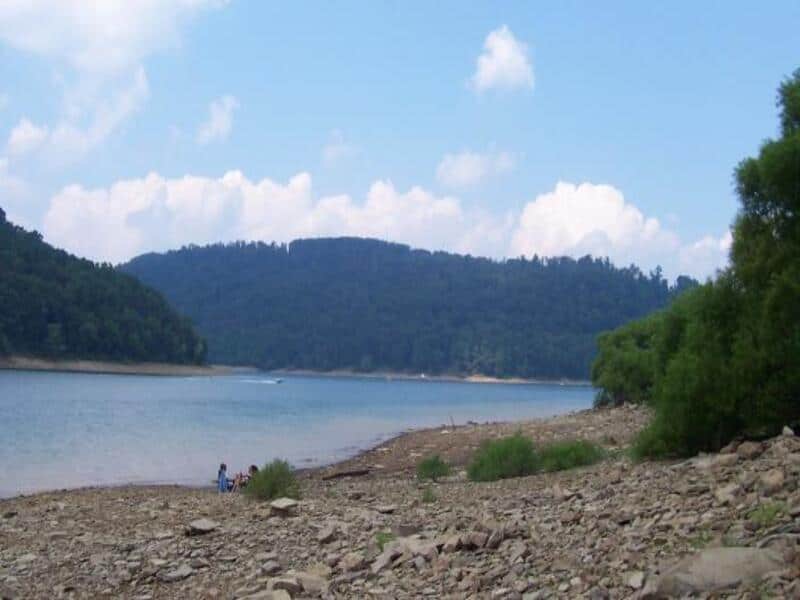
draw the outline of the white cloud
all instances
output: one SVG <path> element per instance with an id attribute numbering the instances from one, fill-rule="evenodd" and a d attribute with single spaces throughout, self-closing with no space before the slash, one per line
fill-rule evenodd
<path id="1" fill-rule="evenodd" d="M 61 165 L 75 162 L 99 145 L 120 126 L 123 122 L 140 108 L 149 95 L 149 88 L 144 69 L 140 66 L 133 74 L 132 80 L 124 88 L 116 90 L 112 95 L 97 102 L 89 113 L 88 118 L 81 118 L 81 111 L 75 111 L 76 117 L 65 116 L 51 129 L 44 125 L 35 125 L 26 118 L 21 119 L 11 132 L 7 144 L 9 156 L 18 157 L 40 150 L 49 165 Z"/>
<path id="2" fill-rule="evenodd" d="M 200 125 L 196 138 L 198 143 L 203 145 L 216 141 L 221 141 L 227 138 L 232 129 L 233 123 L 233 112 L 239 108 L 239 104 L 236 98 L 230 95 L 226 95 L 211 102 L 209 106 L 209 112 L 208 119 Z"/>
<path id="3" fill-rule="evenodd" d="M 331 167 L 355 156 L 358 152 L 357 147 L 347 142 L 344 137 L 341 131 L 337 129 L 332 131 L 327 142 L 323 148 L 322 153 L 322 158 L 324 166 Z"/>
<path id="4" fill-rule="evenodd" d="M 311 176 L 303 171 L 282 184 L 268 179 L 252 182 L 239 171 L 231 171 L 219 178 L 192 176 L 170 179 L 154 173 L 143 178 L 120 181 L 107 188 L 87 189 L 77 185 L 67 186 L 51 199 L 42 230 L 49 242 L 90 258 L 118 263 L 145 251 L 161 251 L 185 245 L 239 240 L 288 241 L 303 237 L 336 236 L 365 236 L 406 243 L 416 247 L 495 257 L 524 256 L 608 256 L 618 265 L 636 264 L 646 271 L 660 264 L 671 279 L 683 273 L 703 278 L 726 263 L 729 234 L 719 239 L 710 236 L 685 245 L 675 233 L 662 227 L 657 219 L 645 217 L 637 207 L 625 201 L 620 191 L 606 185 L 557 183 L 555 189 L 528 203 L 520 214 L 500 214 L 464 207 L 457 197 L 436 194 L 416 186 L 402 192 L 386 179 L 374 182 L 360 202 L 345 194 L 319 197 L 313 193 Z"/>
<path id="5" fill-rule="evenodd" d="M 98 3 L 84 0 L 6 0 L 0 3 L 0 39 L 11 47 L 63 63 L 81 72 L 102 73 L 117 72 L 137 66 L 147 55 L 156 50 L 178 44 L 180 27 L 189 18 L 207 8 L 219 6 L 226 2 L 219 0 L 104 0 Z"/>
<path id="6" fill-rule="evenodd" d="M 534 82 L 534 72 L 527 45 L 516 38 L 507 26 L 503 26 L 489 33 L 484 43 L 484 52 L 477 58 L 476 70 L 471 79 L 471 84 L 475 90 L 480 92 L 494 88 L 498 89 L 533 88 Z"/>
<path id="7" fill-rule="evenodd" d="M 16 126 L 11 130 L 7 143 L 7 152 L 13 156 L 19 156 L 37 150 L 47 138 L 49 134 L 48 128 L 35 125 L 27 118 L 22 118 Z"/>
<path id="8" fill-rule="evenodd" d="M 15 49 L 41 57 L 53 64 L 56 81 L 62 95 L 62 109 L 51 125 L 35 125 L 29 121 L 28 135 L 38 131 L 39 143 L 49 151 L 44 155 L 50 165 L 72 162 L 81 158 L 115 132 L 147 99 L 149 92 L 143 60 L 156 50 L 180 44 L 180 28 L 188 19 L 206 9 L 226 4 L 225 0 L 106 0 L 100 2 L 88 2 L 84 0 L 0 0 L 0 41 Z M 29 149 L 19 136 L 13 146 L 9 143 L 9 155 L 13 158 L 25 153 L 13 152 L 14 148 L 33 150 L 33 137 Z M 21 136 L 25 122 L 20 122 L 15 130 Z"/>
<path id="9" fill-rule="evenodd" d="M 437 167 L 436 174 L 437 180 L 445 186 L 454 187 L 464 187 L 474 185 L 488 177 L 509 172 L 515 168 L 516 158 L 508 152 L 497 152 L 477 153 L 469 151 L 464 151 L 457 154 L 446 154 Z"/>
<path id="10" fill-rule="evenodd" d="M 510 219 L 464 210 L 457 198 L 436 195 L 416 186 L 402 193 L 388 181 L 377 181 L 371 185 L 363 202 L 357 203 L 348 195 L 314 198 L 309 173 L 299 173 L 283 185 L 267 179 L 251 181 L 238 171 L 232 171 L 217 179 L 191 176 L 171 180 L 154 173 L 142 179 L 120 181 L 109 188 L 87 189 L 77 185 L 68 186 L 52 198 L 44 219 L 43 232 L 50 242 L 81 255 L 100 260 L 123 261 L 143 251 L 168 249 L 191 243 L 201 244 L 219 241 L 247 240 L 288 241 L 300 237 L 347 235 L 369 236 L 404 242 L 417 246 L 493 255 L 501 253 L 509 232 Z"/>
<path id="11" fill-rule="evenodd" d="M 636 264 L 645 269 L 661 265 L 668 276 L 674 277 L 681 273 L 704 278 L 726 264 L 730 237 L 729 232 L 718 241 L 710 235 L 696 243 L 684 244 L 676 233 L 663 227 L 657 219 L 645 216 L 635 205 L 626 202 L 621 192 L 612 186 L 587 183 L 576 185 L 559 181 L 553 191 L 540 195 L 524 207 L 511 240 L 511 255 L 542 256 L 566 255 L 577 257 L 584 255 L 607 256 L 618 265 Z"/>

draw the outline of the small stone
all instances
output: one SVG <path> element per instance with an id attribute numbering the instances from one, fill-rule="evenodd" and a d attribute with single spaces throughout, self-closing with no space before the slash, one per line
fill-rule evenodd
<path id="1" fill-rule="evenodd" d="M 271 508 L 280 513 L 288 513 L 297 507 L 299 503 L 295 500 L 287 497 L 282 497 L 271 502 L 270 505 Z"/>
<path id="2" fill-rule="evenodd" d="M 333 525 L 329 525 L 324 528 L 318 533 L 317 537 L 317 541 L 322 544 L 326 544 L 332 542 L 336 537 L 337 532 L 337 528 Z"/>
<path id="3" fill-rule="evenodd" d="M 645 574 L 641 571 L 635 571 L 627 574 L 625 578 L 625 584 L 632 589 L 637 590 L 641 589 L 644 583 Z"/>
<path id="4" fill-rule="evenodd" d="M 783 488 L 785 480 L 784 471 L 780 468 L 775 468 L 762 474 L 759 479 L 759 485 L 766 495 L 771 495 L 779 491 Z"/>
<path id="5" fill-rule="evenodd" d="M 784 426 L 782 430 L 782 435 L 784 436 L 791 437 L 795 435 L 795 433 L 793 429 L 792 429 L 788 426 Z"/>
<path id="6" fill-rule="evenodd" d="M 483 532 L 474 531 L 469 533 L 464 541 L 464 545 L 476 548 L 483 548 L 486 544 L 488 540 L 488 535 Z"/>
<path id="7" fill-rule="evenodd" d="M 387 505 L 380 505 L 375 507 L 376 511 L 382 514 L 392 514 L 397 510 L 397 506 L 393 504 Z"/>
<path id="8" fill-rule="evenodd" d="M 273 560 L 269 560 L 261 566 L 261 571 L 266 575 L 271 576 L 276 574 L 281 571 L 281 565 L 277 561 Z"/>
<path id="9" fill-rule="evenodd" d="M 392 531 L 396 537 L 407 537 L 419 533 L 420 529 L 421 529 L 419 525 L 407 523 L 403 523 L 392 526 Z"/>
<path id="10" fill-rule="evenodd" d="M 714 492 L 715 497 L 719 503 L 725 505 L 734 503 L 741 490 L 740 486 L 736 483 L 730 483 L 730 484 L 717 488 Z"/>
<path id="11" fill-rule="evenodd" d="M 272 590 L 283 590 L 287 592 L 291 595 L 299 594 L 303 589 L 301 583 L 294 577 L 285 577 L 274 578 L 270 582 L 270 586 Z"/>
<path id="12" fill-rule="evenodd" d="M 761 443 L 752 441 L 744 441 L 737 449 L 737 455 L 741 458 L 747 460 L 755 459 L 763 453 L 763 447 Z"/>
<path id="13" fill-rule="evenodd" d="M 352 572 L 361 570 L 367 565 L 363 554 L 356 552 L 352 552 L 347 554 L 341 559 L 340 564 L 341 567 L 344 572 Z"/>
<path id="14" fill-rule="evenodd" d="M 456 551 L 460 549 L 462 545 L 462 541 L 460 535 L 452 535 L 446 539 L 443 545 L 443 551 L 448 553 Z"/>
<path id="15" fill-rule="evenodd" d="M 203 518 L 190 522 L 186 530 L 186 534 L 190 536 L 200 535 L 204 535 L 214 531 L 219 527 L 219 524 L 207 518 Z"/>
<path id="16" fill-rule="evenodd" d="M 193 569 L 187 565 L 181 565 L 181 566 L 170 571 L 162 572 L 159 574 L 159 578 L 162 582 L 169 583 L 180 581 L 187 578 L 193 574 Z"/>

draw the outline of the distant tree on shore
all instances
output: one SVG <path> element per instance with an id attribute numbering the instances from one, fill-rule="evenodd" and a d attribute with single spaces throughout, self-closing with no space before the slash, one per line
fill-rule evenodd
<path id="1" fill-rule="evenodd" d="M 107 264 L 97 264 L 71 255 L 46 244 L 38 233 L 27 231 L 7 221 L 4 212 L 0 208 L 0 354 L 18 354 L 59 359 L 91 359 L 141 362 L 204 363 L 206 351 L 205 342 L 195 334 L 189 321 L 176 313 L 157 292 Z"/>

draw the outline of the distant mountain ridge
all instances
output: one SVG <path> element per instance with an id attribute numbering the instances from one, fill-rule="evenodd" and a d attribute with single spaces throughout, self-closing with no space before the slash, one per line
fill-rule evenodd
<path id="1" fill-rule="evenodd" d="M 4 211 L 0 208 L 0 355 L 20 355 L 58 359 L 86 359 L 111 361 L 201 364 L 205 362 L 206 343 L 195 333 L 189 321 L 175 312 L 158 292 L 147 287 L 135 278 L 106 265 L 101 265 L 76 257 L 45 243 L 37 232 L 30 232 L 7 221 Z"/>
<path id="2" fill-rule="evenodd" d="M 606 259 L 583 258 L 517 259 L 501 261 L 413 249 L 405 245 L 360 238 L 300 239 L 289 244 L 239 243 L 189 247 L 161 254 L 144 254 L 119 267 L 162 292 L 177 309 L 191 318 L 208 342 L 210 360 L 225 364 L 249 364 L 266 368 L 375 370 L 552 378 L 588 378 L 597 334 L 665 306 L 675 294 L 697 282 L 682 276 L 672 288 L 658 271 L 647 276 L 635 267 L 617 268 Z"/>

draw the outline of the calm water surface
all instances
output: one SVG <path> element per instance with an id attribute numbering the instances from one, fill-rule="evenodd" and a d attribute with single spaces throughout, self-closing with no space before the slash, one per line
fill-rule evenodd
<path id="1" fill-rule="evenodd" d="M 594 391 L 587 386 L 519 385 L 293 376 L 276 385 L 267 373 L 190 378 L 0 371 L 0 497 L 53 488 L 129 483 L 158 483 L 207 484 L 214 478 L 219 461 L 226 461 L 231 472 L 281 456 L 299 467 L 325 464 L 347 457 L 408 428 L 472 421 L 498 421 L 550 415 L 590 407 Z"/>

